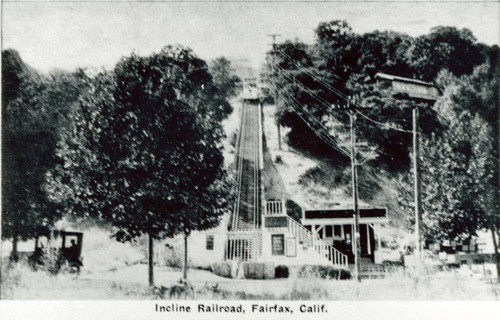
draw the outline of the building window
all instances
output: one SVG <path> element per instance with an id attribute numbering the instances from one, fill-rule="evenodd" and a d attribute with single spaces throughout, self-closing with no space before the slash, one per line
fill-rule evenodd
<path id="1" fill-rule="evenodd" d="M 334 226 L 328 225 L 324 227 L 325 229 L 325 238 L 326 236 L 328 238 L 333 237 L 333 229 L 332 231 L 333 227 Z"/>
<path id="2" fill-rule="evenodd" d="M 278 234 L 280 235 L 272 235 L 272 255 L 284 255 L 285 252 L 284 247 L 284 235 L 282 234 Z"/>
<path id="3" fill-rule="evenodd" d="M 336 237 L 340 237 L 342 236 L 341 225 L 335 225 L 334 228 L 334 236 Z"/>
<path id="4" fill-rule="evenodd" d="M 212 235 L 207 235 L 206 238 L 206 250 L 214 250 L 214 236 Z"/>

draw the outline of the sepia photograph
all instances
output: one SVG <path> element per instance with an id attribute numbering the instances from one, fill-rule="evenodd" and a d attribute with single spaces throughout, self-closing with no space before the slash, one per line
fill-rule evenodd
<path id="1" fill-rule="evenodd" d="M 477 301 L 500 313 L 499 115 L 500 111 L 500 1 L 50 1 L 5 0 L 1 2 L 1 176 L 0 319 L 53 318 L 48 310 L 65 303 L 69 310 L 53 319 L 97 319 L 100 310 L 109 310 L 101 318 L 217 318 L 282 319 L 286 317 L 312 319 L 394 319 L 389 307 L 428 310 L 430 302 L 447 302 L 456 319 L 471 318 Z M 432 315 L 411 312 L 397 319 L 444 319 L 435 304 Z M 349 312 L 366 302 L 365 311 L 350 317 Z M 110 309 L 119 309 L 121 316 L 112 317 Z"/>

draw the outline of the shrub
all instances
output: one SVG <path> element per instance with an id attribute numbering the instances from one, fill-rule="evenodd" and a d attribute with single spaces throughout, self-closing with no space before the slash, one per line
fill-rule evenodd
<path id="1" fill-rule="evenodd" d="M 335 279 L 339 280 L 350 279 L 351 277 L 350 271 L 347 270 L 334 268 L 333 266 L 313 265 L 306 265 L 299 268 L 297 275 L 300 278 L 312 278 L 331 279 Z"/>
<path id="2" fill-rule="evenodd" d="M 184 299 L 188 298 L 192 298 L 194 297 L 194 293 L 193 286 L 181 280 L 178 284 L 172 286 L 169 291 L 169 298 Z"/>
<path id="3" fill-rule="evenodd" d="M 293 288 L 289 296 L 291 300 L 312 300 L 329 299 L 330 297 L 329 292 L 324 288 L 320 286 L 311 286 L 313 287 L 301 288 Z M 286 295 L 281 298 L 284 299 L 288 299 L 288 295 Z"/>
<path id="4" fill-rule="evenodd" d="M 196 299 L 221 299 L 226 300 L 232 298 L 233 298 L 233 294 L 230 292 L 226 290 L 221 289 L 218 284 L 213 285 L 207 284 L 205 284 L 201 289 L 197 290 L 196 295 Z"/>
<path id="5" fill-rule="evenodd" d="M 56 275 L 60 273 L 79 272 L 79 268 L 75 265 L 67 261 L 62 254 L 62 252 L 60 249 L 53 247 L 49 247 L 41 251 L 37 251 L 29 257 L 27 261 L 23 261 L 22 263 L 27 263 L 31 267 L 33 271 L 41 270 L 50 273 L 48 274 Z"/>
<path id="6" fill-rule="evenodd" d="M 155 254 L 155 261 L 169 267 L 176 268 L 182 268 L 184 255 L 180 237 L 175 237 L 164 240 L 158 243 L 156 247 Z"/>
<path id="7" fill-rule="evenodd" d="M 286 204 L 287 213 L 291 218 L 300 223 L 302 216 L 302 209 L 297 203 L 290 199 L 287 199 Z"/>
<path id="8" fill-rule="evenodd" d="M 232 278 L 232 264 L 228 262 L 221 262 L 219 263 L 214 263 L 212 266 L 213 273 L 220 276 L 228 278 Z"/>
<path id="9" fill-rule="evenodd" d="M 157 299 L 181 299 L 194 298 L 194 293 L 193 286 L 186 282 L 180 279 L 179 283 L 169 287 L 162 286 L 153 288 L 152 291 L 153 296 Z"/>
<path id="10" fill-rule="evenodd" d="M 230 145 L 235 148 L 236 148 L 237 137 L 238 137 L 237 131 L 234 131 L 231 135 L 230 141 Z"/>
<path id="11" fill-rule="evenodd" d="M 288 278 L 289 276 L 289 271 L 288 267 L 283 265 L 280 265 L 275 268 L 275 278 Z"/>
<path id="12" fill-rule="evenodd" d="M 275 163 L 278 164 L 283 164 L 283 160 L 281 156 L 279 155 L 278 154 L 275 158 Z"/>

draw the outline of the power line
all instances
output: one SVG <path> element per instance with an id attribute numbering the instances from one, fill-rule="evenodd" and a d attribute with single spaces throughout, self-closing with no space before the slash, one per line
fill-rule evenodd
<path id="1" fill-rule="evenodd" d="M 281 73 L 294 83 L 299 84 L 303 90 L 309 93 L 309 95 L 313 96 L 313 95 L 318 99 L 316 100 L 321 100 L 325 106 L 330 107 L 331 105 L 331 103 L 330 103 L 316 93 L 310 89 L 306 87 L 299 81 L 293 77 L 285 73 Z M 278 66 L 277 66 L 281 71 L 288 71 Z"/>
<path id="2" fill-rule="evenodd" d="M 348 100 L 348 96 L 344 94 L 337 89 L 325 82 L 321 79 L 317 77 L 308 70 L 299 64 L 295 61 L 289 56 L 282 51 L 278 50 L 277 52 L 294 64 L 296 66 L 301 69 L 312 78 L 321 84 L 332 92 L 336 94 L 343 99 Z"/>
<path id="3" fill-rule="evenodd" d="M 305 108 L 286 88 L 282 87 L 282 92 L 284 92 L 289 99 L 294 101 L 295 103 L 292 102 L 291 106 L 298 115 L 301 116 L 301 113 L 306 113 L 310 116 L 307 117 L 311 119 L 316 123 L 320 125 L 323 129 L 323 130 L 328 131 L 328 129 L 322 125 L 320 121 Z M 334 144 L 334 147 L 337 147 L 335 142 L 334 141 L 329 135 L 325 133 L 319 132 L 314 128 L 310 128 L 312 129 L 319 135 L 323 135 L 329 141 L 324 142 Z M 294 105 L 298 105 L 302 107 L 301 110 L 297 109 Z M 305 121 L 309 124 L 309 121 L 302 119 Z M 277 89 L 279 88 L 274 87 Z"/>
<path id="4" fill-rule="evenodd" d="M 350 98 L 350 97 L 344 94 L 340 91 L 322 80 L 313 74 L 305 68 L 292 59 L 289 55 L 285 54 L 283 51 L 277 50 L 277 52 L 287 59 L 315 80 L 320 83 L 331 92 L 337 95 L 341 98 L 349 102 Z M 364 109 L 365 107 L 356 102 L 353 102 L 351 99 L 350 103 L 352 103 L 356 108 L 360 109 Z M 281 68 L 283 70 L 287 70 L 282 68 Z"/>
<path id="5" fill-rule="evenodd" d="M 348 96 L 344 94 L 337 89 L 325 82 L 324 81 L 313 74 L 308 70 L 304 67 L 299 64 L 295 61 L 288 55 L 286 54 L 282 51 L 278 51 L 280 54 L 291 62 L 296 66 L 301 69 L 315 80 L 320 83 L 324 86 L 329 89 L 340 97 L 346 100 L 348 100 Z"/>
<path id="6" fill-rule="evenodd" d="M 297 114 L 320 139 L 328 145 L 334 149 L 348 156 L 349 156 L 349 153 L 336 144 L 332 138 L 326 133 L 323 133 L 314 128 L 301 114 L 299 110 L 293 106 L 293 103 L 292 106 L 296 112 Z M 295 100 L 289 93 L 286 93 L 287 96 L 292 99 Z"/>
<path id="7" fill-rule="evenodd" d="M 290 76 L 286 76 L 289 77 L 287 78 L 298 84 L 303 90 L 308 92 L 311 97 L 313 97 L 313 94 L 317 99 L 318 100 L 322 100 L 324 106 L 329 107 L 332 105 L 314 92 L 307 88 L 301 83 L 294 78 Z M 308 110 L 304 108 L 304 109 L 310 116 L 314 118 L 320 126 L 326 131 L 328 131 L 328 129 L 322 124 L 320 120 L 316 119 L 315 118 L 315 116 L 311 114 Z M 303 105 L 299 102 L 294 98 L 293 98 L 298 104 Z M 282 86 L 282 89 L 286 90 L 286 88 Z M 290 96 L 290 92 L 287 91 L 287 92 Z"/>
<path id="8" fill-rule="evenodd" d="M 351 159 L 352 175 L 354 217 L 355 221 L 353 228 L 353 243 L 355 248 L 354 252 L 355 268 L 355 275 L 358 281 L 361 281 L 360 274 L 360 262 L 361 250 L 360 252 L 359 223 L 358 196 L 357 189 L 357 165 L 356 153 L 355 120 L 355 110 L 360 107 L 350 97 L 348 98 L 337 90 L 320 80 L 320 83 L 331 91 L 347 101 L 347 109 L 350 110 L 350 128 L 351 144 L 349 154 L 339 147 L 328 144 L 335 149 L 345 153 Z M 326 140 L 301 116 L 300 112 L 296 112 L 313 131 L 319 137 L 324 141 Z M 301 104 L 285 89 L 285 93 L 299 105 Z M 319 80 L 311 74 L 301 66 L 298 67 L 302 69 L 314 79 Z M 295 82 L 295 79 L 291 81 Z"/>
<path id="9" fill-rule="evenodd" d="M 362 116 L 364 118 L 387 129 L 391 129 L 397 131 L 405 133 L 413 133 L 413 131 L 401 129 L 390 125 L 390 124 L 377 121 L 369 117 L 362 113 L 358 110 L 355 111 Z"/>
<path id="10" fill-rule="evenodd" d="M 333 138 L 329 134 L 324 132 L 320 132 L 315 128 L 302 116 L 300 111 L 295 107 L 293 103 L 291 105 L 294 110 L 295 110 L 297 114 L 320 139 L 328 145 L 334 149 L 348 156 L 349 156 L 349 153 L 341 147 L 337 145 Z M 292 100 L 298 105 L 302 107 L 302 111 L 306 113 L 318 124 L 326 131 L 328 130 L 319 120 L 306 109 L 302 105 L 299 101 L 295 99 L 291 93 L 286 90 L 286 88 L 282 87 L 284 93 Z M 276 90 L 279 89 L 275 87 Z"/>
<path id="11" fill-rule="evenodd" d="M 412 131 L 409 131 L 402 129 L 397 128 L 385 123 L 379 122 L 368 117 L 362 113 L 357 110 L 355 111 L 368 120 L 380 125 L 384 127 L 385 128 L 396 130 L 402 132 L 408 133 L 412 133 Z M 298 83 L 301 88 L 308 92 L 312 97 L 311 93 L 311 90 L 310 90 L 304 86 L 294 78 L 290 76 L 286 77 L 296 83 Z M 323 101 L 326 106 L 329 106 L 329 103 L 325 100 L 316 94 L 316 93 L 312 92 L 315 96 Z M 320 125 L 322 127 L 326 130 L 327 130 L 320 121 L 320 120 L 315 119 Z M 305 109 L 311 117 L 315 117 L 310 112 Z M 291 97 L 289 92 L 287 92 L 287 96 Z M 279 67 L 281 70 L 286 71 L 286 70 L 280 67 Z M 293 99 L 298 103 L 299 103 L 294 97 Z M 284 87 L 282 88 L 286 90 Z"/>
<path id="12" fill-rule="evenodd" d="M 360 112 L 359 109 L 355 111 L 367 120 L 372 122 L 384 128 L 385 129 L 389 129 L 404 133 L 413 133 L 413 131 L 401 129 L 390 125 L 391 124 L 381 122 L 373 119 Z M 295 78 L 285 73 L 281 73 L 286 77 L 293 82 L 299 85 L 304 91 L 308 92 L 311 97 L 316 97 L 318 101 L 320 99 L 325 106 L 330 106 L 330 104 L 316 93 L 307 88 Z M 287 91 L 287 95 L 298 103 L 299 103 L 291 94 Z M 275 66 L 282 71 L 289 71 L 281 67 Z M 326 129 L 319 120 L 315 120 L 325 129 Z M 313 117 L 315 117 L 311 113 L 307 112 Z M 297 66 L 302 68 L 301 66 L 297 65 Z M 283 89 L 287 90 L 285 89 L 283 86 Z"/>

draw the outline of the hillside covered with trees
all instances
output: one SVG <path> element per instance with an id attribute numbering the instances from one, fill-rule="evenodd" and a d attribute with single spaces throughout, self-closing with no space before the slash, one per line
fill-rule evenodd
<path id="1" fill-rule="evenodd" d="M 489 46 L 479 43 L 470 30 L 451 27 L 435 27 L 427 34 L 417 37 L 391 31 L 378 31 L 362 34 L 354 33 L 348 22 L 336 20 L 319 24 L 315 31 L 316 41 L 311 44 L 288 40 L 278 45 L 269 53 L 265 71 L 271 92 L 277 95 L 276 122 L 290 130 L 287 136 L 289 144 L 296 149 L 330 164 L 329 169 L 313 168 L 303 176 L 303 180 L 312 180 L 330 189 L 341 188 L 347 198 L 351 196 L 350 159 L 342 151 L 342 145 L 349 142 L 349 120 L 347 112 L 341 111 L 339 106 L 346 105 L 349 98 L 364 108 L 356 116 L 356 129 L 358 141 L 364 141 L 375 150 L 375 157 L 359 168 L 359 186 L 360 198 L 367 203 L 387 206 L 394 226 L 411 231 L 414 225 L 413 210 L 412 143 L 412 108 L 419 108 L 421 192 L 425 240 L 430 241 L 449 239 L 467 239 L 480 230 L 486 228 L 499 235 L 498 185 L 499 83 L 500 71 L 498 46 Z M 378 72 L 432 83 L 441 92 L 435 102 L 411 99 L 404 94 L 396 93 L 375 79 Z M 398 195 L 392 203 L 387 202 L 390 193 Z"/>

